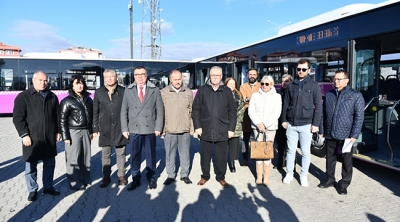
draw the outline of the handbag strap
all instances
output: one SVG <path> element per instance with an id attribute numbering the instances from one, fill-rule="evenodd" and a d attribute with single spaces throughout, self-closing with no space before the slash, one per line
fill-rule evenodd
<path id="1" fill-rule="evenodd" d="M 262 132 L 259 132 L 256 138 L 256 141 L 258 141 L 258 138 L 260 134 L 263 134 L 263 142 L 266 142 L 266 136 L 265 132 L 261 133 Z"/>

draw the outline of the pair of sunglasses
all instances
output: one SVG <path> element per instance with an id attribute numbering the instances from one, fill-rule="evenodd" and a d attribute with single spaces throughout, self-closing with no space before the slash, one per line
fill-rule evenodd
<path id="1" fill-rule="evenodd" d="M 305 72 L 309 69 L 307 68 L 297 68 L 297 71 L 300 72 L 300 71 Z"/>
<path id="2" fill-rule="evenodd" d="M 269 86 L 269 83 L 260 82 L 262 83 L 260 83 L 262 87 L 263 86 L 265 86 L 263 85 Z"/>

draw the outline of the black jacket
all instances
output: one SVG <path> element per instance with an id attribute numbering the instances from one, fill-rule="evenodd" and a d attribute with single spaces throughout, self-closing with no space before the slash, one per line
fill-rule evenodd
<path id="1" fill-rule="evenodd" d="M 60 129 L 63 140 L 71 140 L 69 129 L 88 129 L 91 134 L 92 132 L 93 106 L 93 101 L 90 97 L 90 93 L 86 93 L 82 98 L 77 95 L 70 89 L 69 91 L 69 95 L 61 101 L 59 118 L 60 120 Z"/>
<path id="2" fill-rule="evenodd" d="M 326 95 L 324 103 L 324 108 L 323 123 L 320 127 L 320 133 L 325 135 L 326 138 L 331 139 L 343 140 L 347 138 L 355 138 L 357 139 L 361 131 L 364 119 L 364 110 L 365 102 L 361 93 L 347 86 L 338 94 L 336 89 L 329 91 Z"/>
<path id="3" fill-rule="evenodd" d="M 125 88 L 117 85 L 112 95 L 111 96 L 111 101 L 108 94 L 108 89 L 103 86 L 96 90 L 94 95 L 93 106 L 93 132 L 95 133 L 100 132 L 99 141 L 99 147 L 110 146 L 114 146 L 116 147 L 125 145 L 129 142 L 122 134 L 121 127 L 120 114 L 122 102 L 124 94 Z"/>
<path id="4" fill-rule="evenodd" d="M 192 107 L 192 116 L 194 127 L 194 129 L 202 128 L 202 134 L 200 139 L 211 142 L 226 141 L 228 140 L 228 131 L 235 131 L 237 116 L 237 112 L 236 103 L 232 95 L 232 91 L 221 83 L 218 89 L 214 91 L 210 83 L 210 79 L 206 84 L 200 87 L 197 92 Z"/>
<path id="5" fill-rule="evenodd" d="M 322 114 L 322 101 L 321 90 L 317 82 L 316 82 L 308 76 L 304 80 L 302 89 L 299 88 L 300 81 L 296 78 L 292 83 L 288 85 L 287 91 L 285 95 L 282 112 L 282 122 L 288 122 L 292 125 L 297 126 L 301 126 L 311 124 L 314 126 L 319 126 Z"/>
<path id="6" fill-rule="evenodd" d="M 59 102 L 57 96 L 48 90 L 44 91 L 45 95 L 44 99 L 32 86 L 27 90 L 22 92 L 15 98 L 13 113 L 13 122 L 20 137 L 24 135 L 30 135 L 33 144 L 29 147 L 23 146 L 23 157 L 24 161 L 28 162 L 46 159 L 57 155 L 56 142 L 56 136 L 59 131 L 58 129 L 57 110 L 59 106 Z"/>

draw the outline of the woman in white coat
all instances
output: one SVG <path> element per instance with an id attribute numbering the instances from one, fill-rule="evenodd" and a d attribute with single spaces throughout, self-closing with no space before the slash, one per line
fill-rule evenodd
<path id="1" fill-rule="evenodd" d="M 266 133 L 266 141 L 270 141 L 274 142 L 275 135 L 278 128 L 278 120 L 280 116 L 281 112 L 281 107 L 282 102 L 280 94 L 277 93 L 274 87 L 274 79 L 270 76 L 265 76 L 260 80 L 261 86 L 258 92 L 253 93 L 250 101 L 248 110 L 249 116 L 252 122 L 252 126 L 254 133 L 255 139 L 259 133 Z M 263 184 L 267 186 L 269 185 L 269 181 L 271 165 L 271 159 L 264 160 L 256 160 L 256 174 L 257 172 L 256 184 L 260 185 Z M 264 136 L 260 135 L 258 138 L 258 141 L 262 141 Z"/>

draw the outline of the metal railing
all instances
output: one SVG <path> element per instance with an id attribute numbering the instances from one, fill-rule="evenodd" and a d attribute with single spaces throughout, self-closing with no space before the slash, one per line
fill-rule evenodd
<path id="1" fill-rule="evenodd" d="M 394 104 L 391 108 L 390 114 L 389 115 L 387 125 L 387 142 L 389 146 L 391 153 L 391 157 L 390 161 L 393 162 L 394 162 L 394 154 L 393 149 L 390 143 L 390 133 L 391 117 L 395 108 L 398 103 L 400 103 L 400 100 L 399 100 L 394 103 Z"/>
<path id="2" fill-rule="evenodd" d="M 378 99 L 380 97 L 378 96 L 374 97 L 367 103 L 367 104 L 364 109 L 364 112 L 372 102 L 374 99 Z"/>

